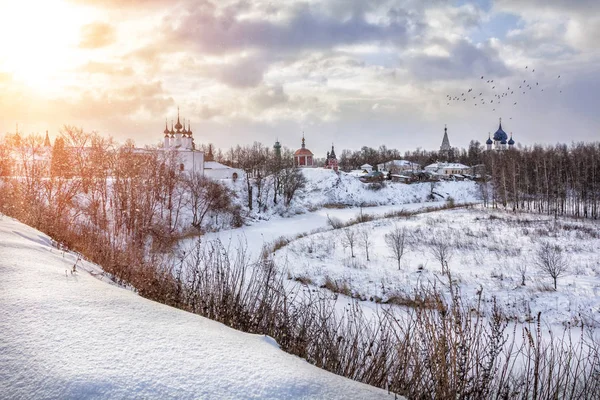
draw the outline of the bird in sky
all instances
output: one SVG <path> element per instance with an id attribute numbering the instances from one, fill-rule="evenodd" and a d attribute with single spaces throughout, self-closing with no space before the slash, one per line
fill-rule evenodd
<path id="1" fill-rule="evenodd" d="M 517 105 L 517 102 L 515 102 L 514 105 Z"/>

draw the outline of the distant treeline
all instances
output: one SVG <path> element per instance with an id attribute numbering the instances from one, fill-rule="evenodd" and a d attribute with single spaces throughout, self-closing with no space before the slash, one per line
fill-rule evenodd
<path id="1" fill-rule="evenodd" d="M 482 190 L 485 202 L 493 206 L 500 206 L 519 210 L 536 212 L 561 216 L 568 216 L 597 219 L 600 211 L 600 143 L 577 143 L 569 146 L 561 144 L 553 146 L 536 146 L 502 152 L 485 152 L 482 159 L 485 166 L 485 170 L 493 190 L 489 192 Z"/>

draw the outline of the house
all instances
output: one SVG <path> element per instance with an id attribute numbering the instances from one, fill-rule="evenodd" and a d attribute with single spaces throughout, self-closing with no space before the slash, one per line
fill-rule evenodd
<path id="1" fill-rule="evenodd" d="M 421 170 L 421 166 L 419 164 L 406 160 L 391 160 L 384 163 L 377 165 L 379 171 L 388 171 L 393 173 L 391 174 L 400 174 L 406 171 L 417 171 Z"/>
<path id="2" fill-rule="evenodd" d="M 471 170 L 470 167 L 460 163 L 454 163 L 438 162 L 429 165 L 424 168 L 426 172 L 437 175 L 442 178 L 451 178 L 452 175 L 463 174 L 470 174 Z"/>
<path id="3" fill-rule="evenodd" d="M 364 164 L 360 166 L 360 170 L 366 171 L 364 172 L 367 173 L 367 174 L 373 171 L 373 167 L 369 164 Z"/>
<path id="4" fill-rule="evenodd" d="M 244 171 L 240 169 L 230 167 L 215 161 L 205 161 L 204 166 L 204 176 L 209 177 L 216 180 L 225 179 L 230 179 L 234 181 L 234 182 L 238 179 L 244 177 Z"/>

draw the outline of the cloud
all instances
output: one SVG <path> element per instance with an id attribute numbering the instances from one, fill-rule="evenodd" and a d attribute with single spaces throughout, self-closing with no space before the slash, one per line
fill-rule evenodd
<path id="1" fill-rule="evenodd" d="M 279 21 L 263 17 L 249 18 L 238 18 L 239 8 L 229 8 L 219 9 L 213 3 L 204 2 L 188 9 L 188 14 L 176 19 L 178 23 L 170 29 L 173 42 L 184 41 L 194 44 L 200 51 L 218 54 L 245 49 L 259 49 L 289 53 L 301 50 L 330 48 L 337 45 L 377 42 L 388 42 L 401 43 L 406 40 L 407 28 L 410 22 L 406 15 L 387 21 L 369 21 L 360 11 L 345 18 L 325 15 L 318 12 L 316 8 L 307 3 L 297 4 L 287 10 L 289 16 Z"/>
<path id="2" fill-rule="evenodd" d="M 449 80 L 469 78 L 475 79 L 479 75 L 507 76 L 509 71 L 496 50 L 488 46 L 477 46 L 465 40 L 460 40 L 454 43 L 444 42 L 437 42 L 448 51 L 448 56 L 442 56 L 422 54 L 415 57 L 406 62 L 415 77 L 419 79 L 431 81 L 436 80 Z"/>
<path id="3" fill-rule="evenodd" d="M 98 62 L 93 61 L 89 61 L 88 63 L 81 66 L 77 68 L 77 71 L 80 72 L 92 74 L 102 74 L 112 76 L 132 76 L 134 72 L 130 66 L 123 66 L 116 63 Z"/>
<path id="4" fill-rule="evenodd" d="M 116 40 L 116 33 L 114 27 L 109 24 L 101 22 L 94 22 L 81 27 L 81 36 L 79 44 L 79 47 L 85 49 L 95 49 L 105 47 L 113 44 Z"/>

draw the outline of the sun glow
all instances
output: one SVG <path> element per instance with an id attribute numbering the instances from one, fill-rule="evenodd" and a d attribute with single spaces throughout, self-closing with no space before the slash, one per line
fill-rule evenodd
<path id="1" fill-rule="evenodd" d="M 78 55 L 76 50 L 78 42 L 81 25 L 86 22 L 80 9 L 61 0 L 21 0 L 17 1 L 7 0 L 0 0 L 0 72 L 11 74 L 13 79 L 36 91 L 48 94 L 56 92 L 69 83 L 69 69 L 77 59 Z"/>

